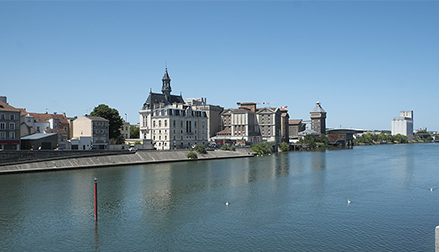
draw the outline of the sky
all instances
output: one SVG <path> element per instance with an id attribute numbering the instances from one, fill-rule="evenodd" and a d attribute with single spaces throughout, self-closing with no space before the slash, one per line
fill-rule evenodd
<path id="1" fill-rule="evenodd" d="M 38 1 L 0 1 L 0 95 L 7 96 L 10 105 L 32 112 L 66 113 L 69 117 L 89 114 L 98 104 L 105 104 L 118 110 L 121 116 L 133 124 L 139 123 L 139 112 L 150 91 L 161 93 L 162 77 L 167 66 L 174 95 L 182 94 L 184 98 L 206 97 L 208 103 L 228 108 L 237 108 L 237 102 L 257 102 L 259 106 L 288 107 L 290 118 L 308 120 L 310 112 L 318 100 L 327 113 L 327 127 L 336 127 L 390 130 L 392 118 L 397 117 L 402 110 L 414 110 L 414 128 L 426 127 L 430 130 L 439 130 L 439 116 L 436 100 L 439 90 L 439 1 L 292 1 Z"/>

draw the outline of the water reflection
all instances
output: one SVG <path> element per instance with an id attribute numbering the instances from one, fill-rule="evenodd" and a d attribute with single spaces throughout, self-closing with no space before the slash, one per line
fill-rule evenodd
<path id="1" fill-rule="evenodd" d="M 218 248 L 223 251 L 287 251 L 294 247 L 297 251 L 310 251 L 310 247 L 324 247 L 326 251 L 355 251 L 368 247 L 371 252 L 391 248 L 395 251 L 427 251 L 432 223 L 438 223 L 439 219 L 435 217 L 439 202 L 437 193 L 428 191 L 429 186 L 436 182 L 437 172 L 435 161 L 438 148 L 433 145 L 363 147 L 341 151 L 290 153 L 261 157 L 237 159 L 142 165 L 96 169 L 0 176 L 0 250 L 11 251 L 45 250 L 66 251 L 206 251 Z M 93 177 L 98 177 L 99 216 L 98 225 L 93 220 Z M 354 200 L 350 207 L 346 206 L 346 198 Z M 402 238 L 410 242 L 398 245 Z M 226 207 L 225 201 L 232 203 Z M 327 227 L 323 231 L 319 226 Z"/>
<path id="2" fill-rule="evenodd" d="M 390 156 L 391 174 L 395 181 L 402 181 L 406 187 L 410 187 L 410 185 L 414 175 L 413 173 L 414 163 L 413 156 L 411 152 L 413 151 L 412 146 L 404 146 L 404 148 L 399 148 L 402 146 L 396 146 L 394 155 Z"/>
<path id="3" fill-rule="evenodd" d="M 290 158 L 287 153 L 281 153 L 277 159 L 276 166 L 275 165 L 276 170 L 275 175 L 276 178 L 281 177 L 287 177 L 289 173 L 290 162 Z"/>

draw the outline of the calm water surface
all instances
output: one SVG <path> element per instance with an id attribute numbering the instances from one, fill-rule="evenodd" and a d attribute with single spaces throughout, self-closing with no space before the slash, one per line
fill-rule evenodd
<path id="1" fill-rule="evenodd" d="M 439 166 L 438 162 L 439 144 L 412 144 L 356 147 L 350 150 L 319 152 L 290 153 L 253 158 L 144 165 L 81 170 L 5 175 L 0 176 L 0 251 L 434 251 L 434 229 L 439 223 Z M 96 226 L 93 215 L 93 177 L 98 177 L 99 219 Z M 430 191 L 431 187 L 438 190 Z"/>

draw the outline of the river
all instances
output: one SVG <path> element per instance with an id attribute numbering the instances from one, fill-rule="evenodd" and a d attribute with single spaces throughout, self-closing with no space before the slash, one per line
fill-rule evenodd
<path id="1" fill-rule="evenodd" d="M 439 222 L 439 167 L 438 162 L 439 144 L 408 144 L 402 145 L 361 146 L 346 150 L 319 152 L 291 152 L 261 157 L 127 166 L 92 169 L 0 175 L 0 251 L 434 251 L 434 231 Z M 98 222 L 94 221 L 93 186 L 94 177 L 98 178 Z"/>

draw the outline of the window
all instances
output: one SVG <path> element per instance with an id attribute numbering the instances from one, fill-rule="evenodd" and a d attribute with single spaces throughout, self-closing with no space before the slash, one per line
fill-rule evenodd
<path id="1" fill-rule="evenodd" d="M 6 123 L 2 122 L 0 124 L 0 129 L 4 129 L 2 130 L 6 129 Z"/>
<path id="2" fill-rule="evenodd" d="M 167 127 L 167 120 L 164 120 L 164 126 Z"/>
<path id="3" fill-rule="evenodd" d="M 11 130 L 15 130 L 15 123 L 9 123 L 9 129 Z"/>
<path id="4" fill-rule="evenodd" d="M 153 123 L 153 127 L 157 126 L 156 125 L 156 121 L 154 119 Z"/>
<path id="5" fill-rule="evenodd" d="M 15 138 L 15 132 L 10 132 L 10 134 L 9 139 L 10 139 L 14 140 Z"/>
<path id="6" fill-rule="evenodd" d="M 15 115 L 13 114 L 10 115 L 10 120 L 15 120 Z"/>
<path id="7" fill-rule="evenodd" d="M 159 123 L 159 127 L 161 127 L 161 120 L 157 121 L 159 122 L 158 125 Z"/>
<path id="8" fill-rule="evenodd" d="M 6 132 L 0 132 L 0 139 L 4 140 L 5 138 L 6 140 Z"/>
<path id="9" fill-rule="evenodd" d="M 0 119 L 5 120 L 6 118 L 5 114 L 1 114 L 0 117 Z"/>

